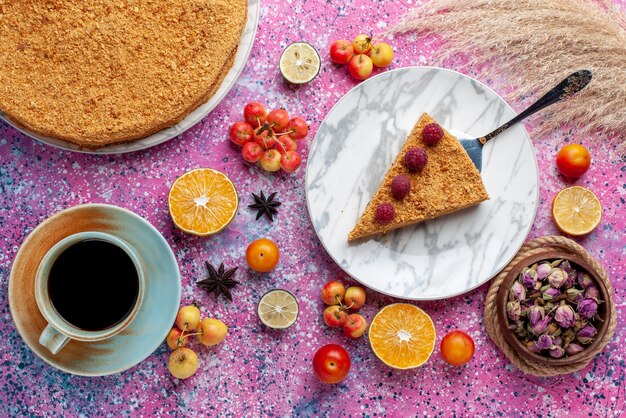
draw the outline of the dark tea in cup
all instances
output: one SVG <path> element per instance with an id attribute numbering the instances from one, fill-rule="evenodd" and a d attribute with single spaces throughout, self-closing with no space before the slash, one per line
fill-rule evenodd
<path id="1" fill-rule="evenodd" d="M 98 331 L 113 327 L 129 316 L 136 304 L 139 294 L 139 276 L 136 266 L 126 251 L 113 243 L 98 239 L 87 239 L 75 243 L 64 250 L 53 263 L 48 278 L 48 294 L 54 308 L 63 319 L 75 327 L 88 331 Z"/>

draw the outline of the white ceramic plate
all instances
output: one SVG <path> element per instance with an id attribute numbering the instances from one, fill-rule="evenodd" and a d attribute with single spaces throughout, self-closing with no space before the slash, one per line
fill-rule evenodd
<path id="1" fill-rule="evenodd" d="M 385 72 L 362 83 L 351 90 L 333 107 L 318 130 L 308 158 L 305 182 L 309 212 L 315 231 L 328 253 L 349 275 L 370 288 L 395 297 L 416 300 L 442 299 L 464 293 L 488 281 L 512 259 L 525 240 L 534 220 L 538 202 L 538 169 L 531 141 L 523 126 L 517 125 L 484 146 L 482 178 L 491 199 L 473 208 L 353 244 L 348 244 L 347 237 L 421 113 L 426 111 L 457 137 L 474 138 L 489 132 L 516 115 L 509 105 L 492 90 L 472 78 L 450 70 L 428 67 L 411 67 Z"/>
<path id="2" fill-rule="evenodd" d="M 248 0 L 247 20 L 235 58 L 233 66 L 225 77 L 216 93 L 206 102 L 193 111 L 177 124 L 142 139 L 126 143 L 109 145 L 95 150 L 85 149 L 75 144 L 57 139 L 36 134 L 14 124 L 0 110 L 0 118 L 21 132 L 33 138 L 45 143 L 62 149 L 90 154 L 118 154 L 142 150 L 160 144 L 180 135 L 198 123 L 214 109 L 222 100 L 234 85 L 237 79 L 243 70 L 252 48 L 258 24 L 260 4 L 260 0 Z"/>

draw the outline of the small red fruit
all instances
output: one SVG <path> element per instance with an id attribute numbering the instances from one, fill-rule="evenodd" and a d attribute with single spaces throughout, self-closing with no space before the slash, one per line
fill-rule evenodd
<path id="1" fill-rule="evenodd" d="M 356 310 L 360 309 L 365 303 L 366 299 L 366 294 L 364 288 L 357 286 L 349 286 L 346 290 L 344 298 L 344 302 L 348 308 Z"/>
<path id="2" fill-rule="evenodd" d="M 346 311 L 342 309 L 340 305 L 332 305 L 327 307 L 324 311 L 323 317 L 325 324 L 331 327 L 337 328 L 342 327 L 348 318 Z"/>
<path id="3" fill-rule="evenodd" d="M 278 150 L 274 149 L 270 149 L 265 151 L 259 160 L 262 168 L 269 172 L 275 172 L 281 169 L 281 161 L 282 155 Z"/>
<path id="4" fill-rule="evenodd" d="M 325 284 L 322 289 L 321 296 L 323 302 L 328 305 L 339 305 L 343 300 L 346 291 L 344 285 L 337 281 L 332 281 Z"/>
<path id="5" fill-rule="evenodd" d="M 558 170 L 563 176 L 574 179 L 581 177 L 589 168 L 591 160 L 588 150 L 584 146 L 577 144 L 569 144 L 562 148 L 558 151 L 556 161 Z"/>
<path id="6" fill-rule="evenodd" d="M 399 174 L 394 177 L 392 181 L 391 187 L 391 191 L 394 198 L 400 200 L 404 198 L 410 191 L 411 185 L 410 176 L 403 174 Z"/>
<path id="7" fill-rule="evenodd" d="M 426 164 L 428 160 L 428 156 L 425 151 L 425 150 L 419 147 L 414 147 L 407 150 L 407 151 L 404 157 L 404 165 L 411 171 L 417 171 L 422 169 Z"/>
<path id="8" fill-rule="evenodd" d="M 349 315 L 347 321 L 344 323 L 343 328 L 344 334 L 348 337 L 354 339 L 360 338 L 365 332 L 367 328 L 367 323 L 364 317 L 358 314 L 353 313 Z"/>
<path id="9" fill-rule="evenodd" d="M 274 135 L 268 130 L 262 129 L 264 128 L 259 128 L 256 132 L 253 137 L 254 142 L 258 144 L 263 150 L 267 150 L 274 147 L 276 140 Z"/>
<path id="10" fill-rule="evenodd" d="M 350 369 L 351 364 L 350 357 L 346 350 L 340 346 L 335 344 L 329 344 L 318 349 L 313 358 L 313 369 L 315 374 L 322 382 L 332 384 L 338 383 L 345 379 Z"/>
<path id="11" fill-rule="evenodd" d="M 260 159 L 263 154 L 263 150 L 260 145 L 255 142 L 248 142 L 243 145 L 242 151 L 242 156 L 244 160 L 250 163 L 256 163 Z"/>
<path id="12" fill-rule="evenodd" d="M 182 337 L 183 333 L 178 327 L 173 327 L 168 334 L 166 340 L 167 344 L 170 349 L 175 350 L 178 348 L 186 346 L 188 342 L 188 338 L 186 336 Z"/>
<path id="13" fill-rule="evenodd" d="M 250 124 L 253 128 L 257 128 L 262 125 L 265 121 L 267 112 L 263 104 L 256 102 L 252 102 L 247 104 L 244 108 L 244 118 L 246 122 Z"/>
<path id="14" fill-rule="evenodd" d="M 295 118 L 290 119 L 287 128 L 290 137 L 296 140 L 298 140 L 306 137 L 308 133 L 309 129 L 307 124 L 305 120 L 296 116 Z"/>
<path id="15" fill-rule="evenodd" d="M 286 129 L 289 121 L 289 117 L 288 112 L 284 109 L 275 109 L 270 112 L 267 116 L 266 121 L 269 123 L 271 128 L 276 132 L 281 132 Z"/>
<path id="16" fill-rule="evenodd" d="M 254 133 L 252 126 L 246 122 L 239 121 L 234 123 L 231 127 L 230 132 L 230 140 L 237 145 L 242 146 L 246 143 L 252 140 Z"/>
<path id="17" fill-rule="evenodd" d="M 355 52 L 358 54 L 367 54 L 370 50 L 372 46 L 371 41 L 373 40 L 369 35 L 361 34 L 356 36 L 352 44 Z"/>
<path id="18" fill-rule="evenodd" d="M 338 64 L 347 64 L 352 57 L 354 53 L 354 49 L 351 42 L 347 40 L 336 40 L 331 44 L 329 53 L 332 61 Z"/>
<path id="19" fill-rule="evenodd" d="M 283 154 L 289 151 L 297 151 L 297 144 L 295 140 L 288 136 L 283 135 L 283 136 L 276 137 L 276 142 L 274 145 L 275 149 L 276 149 Z"/>
<path id="20" fill-rule="evenodd" d="M 201 315 L 199 308 L 194 304 L 192 305 L 184 306 L 180 308 L 176 317 L 175 322 L 176 326 L 180 329 L 185 331 L 189 331 L 197 329 L 200 323 Z"/>
<path id="21" fill-rule="evenodd" d="M 431 146 L 438 144 L 443 137 L 444 132 L 440 125 L 436 123 L 431 123 L 426 125 L 423 129 L 422 134 L 422 139 L 425 144 Z"/>
<path id="22" fill-rule="evenodd" d="M 370 55 L 374 65 L 381 68 L 386 67 L 390 65 L 393 59 L 393 50 L 388 44 L 384 43 L 378 43 L 374 45 L 373 44 Z"/>
<path id="23" fill-rule="evenodd" d="M 446 334 L 442 340 L 440 346 L 441 353 L 444 360 L 452 365 L 459 366 L 463 365 L 470 361 L 474 354 L 475 348 L 473 339 L 467 334 L 459 330 L 455 330 Z"/>
<path id="24" fill-rule="evenodd" d="M 395 210 L 392 204 L 387 202 L 379 204 L 376 208 L 375 213 L 375 217 L 378 223 L 385 225 L 391 223 L 395 217 Z"/>
<path id="25" fill-rule="evenodd" d="M 372 61 L 368 55 L 362 54 L 356 54 L 350 61 L 348 65 L 348 70 L 352 77 L 358 80 L 364 80 L 368 78 L 371 74 L 373 69 L 373 65 Z"/>
<path id="26" fill-rule="evenodd" d="M 297 152 L 293 151 L 287 151 L 282 155 L 280 164 L 283 170 L 288 173 L 292 173 L 300 166 L 301 162 L 301 157 Z"/>

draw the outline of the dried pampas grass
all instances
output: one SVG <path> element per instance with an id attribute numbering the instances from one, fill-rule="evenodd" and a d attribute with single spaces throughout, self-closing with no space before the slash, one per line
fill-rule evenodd
<path id="1" fill-rule="evenodd" d="M 433 0 L 411 10 L 382 36 L 409 32 L 430 33 L 442 38 L 446 44 L 435 54 L 439 65 L 462 54 L 468 58 L 468 63 L 480 78 L 503 77 L 514 89 L 507 97 L 516 100 L 530 92 L 543 94 L 572 72 L 581 69 L 590 69 L 593 73 L 593 79 L 589 86 L 574 98 L 553 106 L 550 115 L 538 129 L 541 134 L 563 124 L 573 124 L 582 134 L 592 132 L 611 135 L 623 148 L 626 140 L 626 18 L 609 0 L 602 0 L 596 3 L 588 0 Z"/>

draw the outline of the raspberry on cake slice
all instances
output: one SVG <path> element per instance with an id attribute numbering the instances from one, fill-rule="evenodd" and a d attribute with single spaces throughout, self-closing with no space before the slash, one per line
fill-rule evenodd
<path id="1" fill-rule="evenodd" d="M 457 139 L 440 126 L 432 117 L 424 113 L 417 122 L 366 208 L 348 237 L 349 242 L 442 216 L 475 205 L 489 198 L 479 173 L 466 152 Z"/>

